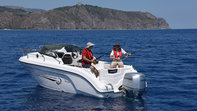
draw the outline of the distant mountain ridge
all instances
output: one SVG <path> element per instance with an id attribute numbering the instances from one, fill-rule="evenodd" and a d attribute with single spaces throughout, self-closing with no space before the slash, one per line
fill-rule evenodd
<path id="1" fill-rule="evenodd" d="M 14 9 L 19 9 L 29 12 L 44 12 L 46 10 L 41 9 L 27 8 L 16 6 L 5 6 L 3 7 Z"/>
<path id="2" fill-rule="evenodd" d="M 75 5 L 73 6 L 68 6 L 57 8 L 52 10 L 37 12 L 29 11 L 25 10 L 22 8 L 17 8 L 17 9 L 5 7 L 0 7 L 0 29 L 24 29 L 47 30 L 74 30 L 78 29 L 83 30 L 93 30 L 91 29 L 100 30 L 106 30 L 104 29 L 110 30 L 117 29 L 115 30 L 134 29 L 168 29 L 170 28 L 167 22 L 162 18 L 158 18 L 151 14 L 147 12 L 135 12 L 129 11 L 129 12 L 112 9 L 97 7 L 99 6 L 83 5 Z"/>

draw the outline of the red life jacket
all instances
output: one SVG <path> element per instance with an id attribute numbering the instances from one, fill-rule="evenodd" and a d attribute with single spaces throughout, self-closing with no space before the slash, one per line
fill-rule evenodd
<path id="1" fill-rule="evenodd" d="M 118 49 L 119 53 L 119 57 L 117 54 L 117 51 L 113 48 L 114 53 L 115 57 L 115 58 L 122 57 L 122 53 L 121 48 Z"/>
<path id="2" fill-rule="evenodd" d="M 90 51 L 86 48 L 85 48 L 82 53 L 82 65 L 89 64 L 90 64 L 92 63 L 84 60 L 83 61 L 83 57 L 84 55 L 87 59 L 92 60 L 93 59 L 93 55 L 91 51 Z"/>

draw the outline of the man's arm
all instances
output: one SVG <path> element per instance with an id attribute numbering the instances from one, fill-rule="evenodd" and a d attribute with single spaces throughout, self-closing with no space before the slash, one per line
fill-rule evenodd
<path id="1" fill-rule="evenodd" d="M 125 55 L 130 56 L 133 54 L 131 53 L 125 53 Z"/>
<path id="2" fill-rule="evenodd" d="M 123 53 L 128 56 L 129 56 L 133 55 L 131 53 L 127 53 L 124 49 L 121 48 L 122 52 Z"/>
<path id="3" fill-rule="evenodd" d="M 90 60 L 85 57 L 87 56 L 83 56 L 83 60 L 85 60 L 85 61 L 93 63 L 93 60 L 95 59 Z"/>
<path id="4" fill-rule="evenodd" d="M 110 56 L 110 59 L 120 61 L 120 58 L 115 58 L 114 56 Z"/>

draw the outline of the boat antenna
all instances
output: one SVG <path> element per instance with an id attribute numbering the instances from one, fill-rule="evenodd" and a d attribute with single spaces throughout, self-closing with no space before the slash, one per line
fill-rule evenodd
<path id="1" fill-rule="evenodd" d="M 39 51 L 39 49 L 30 49 L 24 48 L 20 46 L 17 46 L 22 50 L 23 56 L 25 55 L 24 51 L 30 50 L 31 51 Z"/>

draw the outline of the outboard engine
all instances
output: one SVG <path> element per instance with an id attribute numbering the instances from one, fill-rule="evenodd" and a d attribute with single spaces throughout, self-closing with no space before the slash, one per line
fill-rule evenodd
<path id="1" fill-rule="evenodd" d="M 142 95 L 146 92 L 147 84 L 145 77 L 145 75 L 144 74 L 136 73 L 126 73 L 124 78 L 123 81 L 122 89 L 123 89 L 127 97 L 137 97 Z"/>

